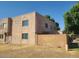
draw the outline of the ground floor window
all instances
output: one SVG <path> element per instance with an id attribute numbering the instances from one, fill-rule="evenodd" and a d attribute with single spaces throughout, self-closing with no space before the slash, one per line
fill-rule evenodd
<path id="1" fill-rule="evenodd" d="M 0 34 L 0 39 L 3 39 L 3 34 Z"/>
<path id="2" fill-rule="evenodd" d="M 22 33 L 22 39 L 28 39 L 28 33 Z"/>

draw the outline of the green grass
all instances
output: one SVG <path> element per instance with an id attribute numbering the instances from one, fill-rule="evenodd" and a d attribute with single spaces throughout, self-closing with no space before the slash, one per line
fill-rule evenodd
<path id="1" fill-rule="evenodd" d="M 79 48 L 70 48 L 72 49 L 68 49 L 71 51 L 79 51 Z"/>

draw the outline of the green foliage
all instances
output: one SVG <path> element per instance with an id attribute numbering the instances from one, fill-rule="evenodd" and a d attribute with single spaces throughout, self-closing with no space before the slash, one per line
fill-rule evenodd
<path id="1" fill-rule="evenodd" d="M 44 16 L 47 17 L 50 21 L 55 22 L 55 20 L 48 15 Z"/>
<path id="2" fill-rule="evenodd" d="M 69 11 L 64 14 L 64 18 L 65 28 L 65 32 L 69 34 L 74 33 L 75 34 L 79 34 L 79 3 L 77 3 L 77 4 L 73 6 L 70 10 L 71 11 Z"/>
<path id="3" fill-rule="evenodd" d="M 59 25 L 56 21 L 55 23 L 58 31 L 59 29 L 60 31 Z"/>
<path id="4" fill-rule="evenodd" d="M 51 17 L 48 15 L 44 16 L 47 17 L 50 21 Z"/>
<path id="5" fill-rule="evenodd" d="M 55 22 L 55 20 L 54 19 L 50 19 L 50 21 Z"/>

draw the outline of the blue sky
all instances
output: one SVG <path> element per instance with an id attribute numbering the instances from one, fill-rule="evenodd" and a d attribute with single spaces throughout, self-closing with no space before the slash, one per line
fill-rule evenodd
<path id="1" fill-rule="evenodd" d="M 73 1 L 67 2 L 68 1 L 60 2 L 62 1 L 58 2 L 53 1 L 47 2 L 49 1 L 39 2 L 41 1 L 37 2 L 33 1 L 34 2 L 30 1 L 32 2 L 27 1 L 29 2 L 26 1 L 22 2 L 21 0 L 20 2 L 18 1 L 13 2 L 11 1 L 12 2 L 6 1 L 8 2 L 3 1 L 5 2 L 0 2 L 0 19 L 3 18 L 9 17 L 13 17 L 27 13 L 35 11 L 43 15 L 50 15 L 53 19 L 54 17 L 55 21 L 59 23 L 61 30 L 65 29 L 64 28 L 64 17 L 63 17 L 65 12 L 69 10 L 71 8 L 72 8 L 73 5 L 77 3 L 78 2 Z"/>

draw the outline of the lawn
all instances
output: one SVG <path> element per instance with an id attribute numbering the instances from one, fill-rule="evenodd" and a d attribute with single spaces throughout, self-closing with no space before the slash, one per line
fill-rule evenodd
<path id="1" fill-rule="evenodd" d="M 35 57 L 42 58 L 40 57 L 45 58 L 46 56 L 46 58 L 50 57 L 49 58 L 53 57 L 51 58 L 55 57 L 53 58 L 57 57 L 56 58 L 60 57 L 62 58 L 63 56 L 64 58 L 67 57 L 71 58 L 69 57 L 79 57 L 79 52 L 69 51 L 65 51 L 59 48 L 57 49 L 58 48 L 53 48 L 49 47 L 48 49 L 48 47 L 38 46 L 34 46 L 28 47 L 24 45 L 25 46 L 20 45 L 16 45 L 4 44 L 0 44 L 0 57 L 5 57 L 3 58 L 7 57 L 14 58 L 12 57 L 18 58 L 16 57 L 20 58 L 24 57 L 28 58 L 26 57 L 31 58 L 37 58 Z"/>
<path id="2" fill-rule="evenodd" d="M 79 48 L 72 48 L 68 50 L 72 51 L 76 51 L 79 52 Z"/>

